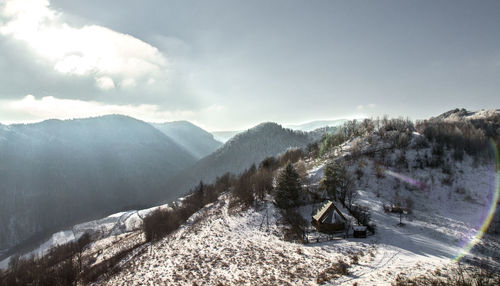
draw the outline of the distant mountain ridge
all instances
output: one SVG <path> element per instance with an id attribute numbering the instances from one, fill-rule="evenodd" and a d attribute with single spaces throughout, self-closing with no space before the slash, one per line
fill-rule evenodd
<path id="1" fill-rule="evenodd" d="M 324 128 L 329 127 L 337 127 L 343 124 L 349 120 L 345 119 L 337 119 L 335 120 L 320 120 L 312 121 L 300 124 L 291 124 L 283 125 L 284 128 L 286 128 L 298 131 L 310 132 L 315 130 Z M 211 132 L 214 136 L 216 140 L 224 143 L 226 142 L 238 134 L 245 131 L 239 130 L 235 131 L 215 131 Z"/>
<path id="2" fill-rule="evenodd" d="M 229 140 L 237 134 L 243 132 L 243 131 L 239 130 L 241 131 L 215 131 L 211 132 L 216 140 L 217 140 L 223 143 L 227 142 Z"/>
<path id="3" fill-rule="evenodd" d="M 12 246 L 33 235 L 56 230 L 67 225 L 136 206 L 147 206 L 155 203 L 164 196 L 169 178 L 195 162 L 197 159 L 174 141 L 146 122 L 122 115 L 111 115 L 93 118 L 68 120 L 49 120 L 34 124 L 19 124 L 0 127 L 0 209 L 0 249 Z"/>
<path id="4" fill-rule="evenodd" d="M 172 121 L 174 122 L 156 123 L 150 123 L 155 127 L 188 151 L 191 155 L 197 159 L 200 159 L 210 154 L 222 145 L 222 143 L 214 139 L 214 136 L 210 133 L 195 125 L 187 121 Z"/>
<path id="5" fill-rule="evenodd" d="M 301 124 L 293 124 L 285 125 L 286 128 L 289 128 L 294 130 L 307 131 L 313 131 L 320 128 L 329 127 L 336 127 L 341 125 L 348 121 L 347 119 L 338 119 L 336 120 L 321 120 L 313 121 Z"/>

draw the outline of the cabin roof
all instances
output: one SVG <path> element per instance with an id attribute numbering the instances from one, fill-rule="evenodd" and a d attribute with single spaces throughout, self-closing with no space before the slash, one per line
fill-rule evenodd
<path id="1" fill-rule="evenodd" d="M 319 222 L 323 217 L 331 211 L 336 211 L 342 219 L 346 220 L 346 219 L 340 211 L 334 204 L 332 201 L 327 201 L 317 212 L 313 217 L 313 219 Z"/>

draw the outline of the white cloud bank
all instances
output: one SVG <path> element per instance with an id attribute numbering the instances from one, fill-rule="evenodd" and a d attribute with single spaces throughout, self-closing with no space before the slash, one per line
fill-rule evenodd
<path id="1" fill-rule="evenodd" d="M 134 37 L 114 31 L 105 27 L 94 25 L 89 25 L 81 27 L 73 27 L 64 22 L 60 14 L 51 8 L 48 0 L 3 0 L 0 6 L 0 35 L 7 36 L 27 44 L 39 58 L 49 62 L 55 71 L 64 74 L 87 76 L 93 76 L 96 81 L 96 86 L 104 90 L 110 90 L 119 86 L 125 88 L 135 87 L 138 81 L 153 82 L 159 77 L 167 73 L 167 61 L 158 49 Z"/>
<path id="2" fill-rule="evenodd" d="M 155 105 L 144 104 L 138 105 L 119 105 L 105 104 L 94 101 L 86 101 L 71 99 L 60 99 L 50 96 L 43 97 L 39 100 L 32 95 L 27 95 L 19 100 L 8 101 L 6 100 L 0 100 L 0 113 L 6 113 L 14 115 L 13 117 L 31 118 L 28 120 L 22 120 L 22 122 L 34 122 L 50 118 L 65 119 L 82 118 L 106 115 L 109 114 L 121 114 L 131 116 L 138 119 L 151 122 L 160 122 L 184 119 L 193 119 L 196 114 L 192 111 L 188 110 L 168 111 L 161 110 Z M 13 120 L 1 122 L 5 124 L 17 123 L 18 121 Z"/>

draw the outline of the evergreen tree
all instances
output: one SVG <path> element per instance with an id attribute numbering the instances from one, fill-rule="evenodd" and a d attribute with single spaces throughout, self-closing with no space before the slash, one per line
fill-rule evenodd
<path id="1" fill-rule="evenodd" d="M 330 162 L 325 166 L 323 179 L 322 182 L 323 187 L 326 191 L 330 199 L 337 200 L 337 196 L 338 176 L 336 175 L 338 168 L 338 163 L 337 165 L 334 161 Z"/>
<path id="2" fill-rule="evenodd" d="M 276 203 L 279 208 L 286 209 L 290 208 L 298 204 L 299 197 L 299 193 L 302 187 L 299 175 L 291 163 L 289 162 L 285 168 L 280 173 L 278 178 L 277 187 L 275 198 Z"/>

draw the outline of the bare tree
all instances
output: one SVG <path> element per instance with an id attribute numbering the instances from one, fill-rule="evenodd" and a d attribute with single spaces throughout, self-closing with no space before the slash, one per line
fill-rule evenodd
<path id="1" fill-rule="evenodd" d="M 307 183 L 307 169 L 305 163 L 301 158 L 295 165 L 296 170 L 299 175 L 300 179 L 303 184 Z"/>
<path id="2" fill-rule="evenodd" d="M 351 208 L 353 204 L 357 199 L 359 195 L 357 191 L 352 188 L 350 188 L 347 192 L 346 198 L 347 202 L 349 208 Z"/>
<path id="3" fill-rule="evenodd" d="M 324 173 L 323 181 L 322 182 L 323 188 L 325 188 L 331 199 L 338 200 L 345 206 L 348 192 L 351 192 L 354 187 L 354 180 L 352 175 L 348 169 L 343 163 L 337 162 L 329 162 L 325 168 Z"/>

